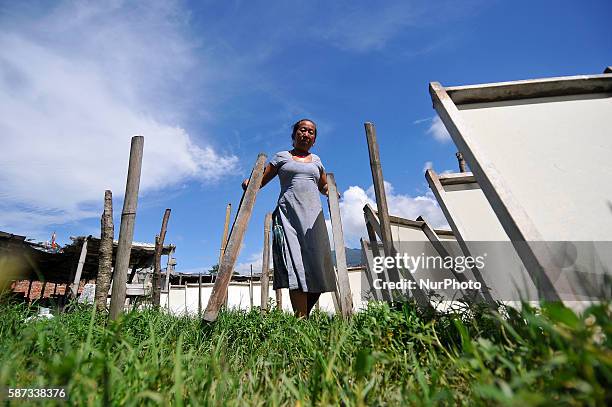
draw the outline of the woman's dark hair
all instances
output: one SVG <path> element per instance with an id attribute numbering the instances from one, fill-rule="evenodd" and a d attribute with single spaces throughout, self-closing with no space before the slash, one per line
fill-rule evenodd
<path id="1" fill-rule="evenodd" d="M 313 120 L 305 118 L 297 121 L 293 126 L 293 128 L 291 138 L 295 140 L 295 136 L 302 122 L 307 121 L 311 122 L 315 127 L 315 139 L 317 135 L 317 127 L 316 123 Z"/>

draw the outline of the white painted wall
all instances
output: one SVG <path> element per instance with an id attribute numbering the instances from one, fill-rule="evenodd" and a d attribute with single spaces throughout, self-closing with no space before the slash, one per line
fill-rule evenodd
<path id="1" fill-rule="evenodd" d="M 556 281 L 555 286 L 574 287 L 581 282 L 580 269 L 598 276 L 611 273 L 612 253 L 609 243 L 612 239 L 612 166 L 612 94 L 590 94 L 463 105 L 458 107 L 471 137 L 475 142 L 480 161 L 485 162 L 484 170 L 489 172 L 492 166 L 500 176 L 499 180 L 519 205 L 543 241 L 594 242 L 588 245 L 577 246 L 576 260 L 572 267 L 574 271 L 563 270 L 562 277 L 574 273 L 574 281 Z"/>
<path id="2" fill-rule="evenodd" d="M 196 315 L 198 312 L 198 284 L 189 284 L 186 286 L 172 286 L 170 292 L 170 312 L 177 315 L 185 315 L 183 314 Z M 228 307 L 234 309 L 249 310 L 250 306 L 249 283 L 239 282 L 231 282 L 228 288 Z M 361 301 L 361 272 L 357 271 L 349 271 L 349 281 L 351 286 L 354 308 L 356 310 L 362 309 L 366 304 Z M 328 292 L 321 295 L 319 302 L 320 310 L 334 315 L 335 311 L 332 294 Z M 202 311 L 204 311 L 211 295 L 214 284 L 202 284 Z M 260 282 L 254 282 L 253 287 L 253 303 L 254 307 L 259 307 L 261 302 Z M 288 289 L 282 289 L 282 303 L 284 311 L 292 313 L 292 309 Z M 160 299 L 160 305 L 165 308 L 168 308 L 168 294 L 162 291 Z M 275 301 L 276 295 L 270 283 L 269 294 L 269 298 Z"/>

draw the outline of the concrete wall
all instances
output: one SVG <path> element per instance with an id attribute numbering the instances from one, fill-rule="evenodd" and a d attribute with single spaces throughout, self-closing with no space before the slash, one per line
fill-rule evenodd
<path id="1" fill-rule="evenodd" d="M 169 308 L 172 313 L 178 315 L 184 314 L 195 315 L 198 313 L 198 284 L 189 284 L 186 286 L 172 286 L 170 292 L 170 303 Z M 233 309 L 250 310 L 250 304 L 249 283 L 237 282 L 229 284 L 228 291 L 228 307 Z M 352 292 L 354 308 L 356 310 L 362 309 L 366 304 L 361 301 L 361 272 L 352 270 L 349 274 L 349 280 Z M 335 312 L 332 293 L 323 293 L 319 300 L 320 310 L 333 314 Z M 202 310 L 205 309 L 213 289 L 214 284 L 202 284 Z M 261 304 L 261 287 L 259 282 L 253 282 L 253 306 L 258 308 Z M 282 300 L 283 310 L 287 312 L 293 312 L 290 301 L 288 289 L 282 289 Z M 165 291 L 161 293 L 160 303 L 162 307 L 168 308 L 168 295 Z M 269 299 L 275 301 L 275 292 L 270 283 L 269 294 Z"/>

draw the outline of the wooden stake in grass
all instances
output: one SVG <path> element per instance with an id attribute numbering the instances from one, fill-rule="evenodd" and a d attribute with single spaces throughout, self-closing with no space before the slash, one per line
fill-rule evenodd
<path id="1" fill-rule="evenodd" d="M 133 136 L 131 142 L 131 146 L 126 187 L 121 221 L 118 246 L 115 265 L 114 280 L 111 297 L 110 312 L 110 316 L 113 320 L 117 319 L 122 312 L 124 308 L 126 296 L 126 283 L 132 245 L 140 179 L 141 172 L 144 141 L 144 137 L 140 136 Z"/>
<path id="2" fill-rule="evenodd" d="M 384 187 L 384 182 L 377 141 L 375 128 L 373 123 L 367 122 L 364 124 L 366 133 L 372 176 L 378 211 L 381 233 L 381 238 L 383 245 L 384 253 L 386 257 L 395 257 L 396 252 L 393 244 L 388 209 Z M 429 300 L 423 291 L 417 287 L 411 291 L 418 304 L 427 308 L 431 307 Z M 389 271 L 389 277 L 391 281 L 400 281 L 399 272 L 395 266 Z M 417 283 L 409 272 L 404 278 Z"/>
<path id="3" fill-rule="evenodd" d="M 222 261 L 223 257 L 228 241 L 229 225 L 231 214 L 231 203 L 227 204 L 225 216 L 224 229 L 221 241 L 220 252 L 218 263 L 217 272 L 218 277 L 219 267 Z M 224 299 L 224 304 L 227 308 L 228 300 L 228 294 L 226 291 Z"/>
<path id="4" fill-rule="evenodd" d="M 267 213 L 265 217 L 264 224 L 264 237 L 263 248 L 262 271 L 260 279 L 261 307 L 261 311 L 263 312 L 267 310 L 268 301 L 269 293 L 269 272 L 270 250 L 270 233 L 272 221 L 272 213 Z"/>
<path id="5" fill-rule="evenodd" d="M 281 289 L 277 289 L 275 290 L 276 300 L 276 307 L 278 310 L 282 310 L 282 291 Z"/>
<path id="6" fill-rule="evenodd" d="M 112 194 L 111 190 L 106 190 L 104 200 L 104 208 L 101 220 L 101 237 L 99 249 L 99 259 L 98 272 L 96 280 L 95 297 L 95 303 L 98 311 L 102 311 L 106 310 L 108 294 L 112 273 L 112 258 L 113 250 L 114 228 L 113 217 Z"/>
<path id="7" fill-rule="evenodd" d="M 171 247 L 170 253 L 168 254 L 168 258 L 166 270 L 165 281 L 165 288 L 167 291 L 170 283 L 170 276 L 172 272 L 174 269 L 174 264 L 176 264 L 173 258 L 174 248 L 175 247 Z"/>
<path id="8" fill-rule="evenodd" d="M 70 287 L 70 292 L 69 294 L 70 298 L 76 298 L 78 293 L 81 277 L 87 253 L 87 248 L 89 236 L 84 239 L 81 249 L 80 257 L 77 266 L 72 285 Z"/>
<path id="9" fill-rule="evenodd" d="M 201 319 L 202 311 L 202 291 L 201 293 L 202 287 L 202 277 L 201 273 L 202 272 L 198 273 L 198 315 Z"/>
<path id="10" fill-rule="evenodd" d="M 249 291 L 250 306 L 249 311 L 253 308 L 254 303 L 253 294 L 253 272 L 252 263 L 250 266 Z"/>
<path id="11" fill-rule="evenodd" d="M 166 209 L 162 221 L 161 230 L 159 235 L 156 239 L 155 253 L 154 258 L 154 269 L 152 279 L 152 301 L 154 307 L 159 307 L 160 303 L 160 288 L 161 270 L 161 259 L 167 227 L 168 222 L 171 211 L 171 209 Z"/>
<path id="12" fill-rule="evenodd" d="M 210 322 L 217 320 L 219 310 L 224 301 L 235 264 L 245 232 L 249 222 L 255 202 L 257 194 L 260 188 L 263 174 L 264 165 L 267 158 L 265 154 L 259 154 L 249 180 L 248 186 L 243 195 L 229 239 L 221 262 L 219 266 L 218 277 L 213 288 L 203 319 Z"/>
<path id="13" fill-rule="evenodd" d="M 224 226 L 224 229 L 221 241 L 220 252 L 218 263 L 220 266 L 224 254 L 227 243 L 228 236 L 229 230 L 229 225 L 231 214 L 231 203 L 228 203 L 226 210 Z"/>
<path id="14" fill-rule="evenodd" d="M 345 245 L 343 235 L 342 225 L 340 215 L 338 196 L 334 173 L 327 173 L 328 197 L 329 209 L 333 235 L 336 261 L 336 272 L 339 306 L 343 317 L 347 318 L 352 315 L 353 305 L 346 261 Z"/>

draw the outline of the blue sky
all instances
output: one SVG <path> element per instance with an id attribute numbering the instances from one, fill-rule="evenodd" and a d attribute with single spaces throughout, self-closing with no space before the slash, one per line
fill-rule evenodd
<path id="1" fill-rule="evenodd" d="M 290 146 L 290 125 L 299 118 L 310 117 L 318 123 L 319 136 L 313 150 L 335 176 L 342 195 L 341 205 L 347 245 L 356 248 L 363 231 L 361 207 L 373 198 L 363 122 L 372 120 L 376 124 L 391 213 L 413 218 L 422 214 L 437 226 L 445 222 L 424 181 L 424 168 L 430 166 L 439 172 L 456 169 L 455 149 L 435 115 L 428 92 L 428 82 L 456 85 L 602 72 L 612 61 L 612 4 L 608 1 L 470 1 L 328 2 L 316 1 L 114 2 L 0 2 L 0 229 L 46 241 L 55 230 L 61 243 L 69 243 L 69 236 L 99 233 L 99 220 L 105 188 L 113 189 L 117 239 L 130 138 L 135 133 L 145 135 L 145 157 L 134 240 L 154 241 L 165 207 L 173 208 L 166 240 L 177 245 L 178 270 L 198 272 L 216 264 L 226 203 L 239 204 L 241 180 L 248 175 L 259 151 L 271 155 Z M 260 192 L 237 269 L 260 268 L 264 213 L 273 211 L 279 190 L 277 180 Z"/>

